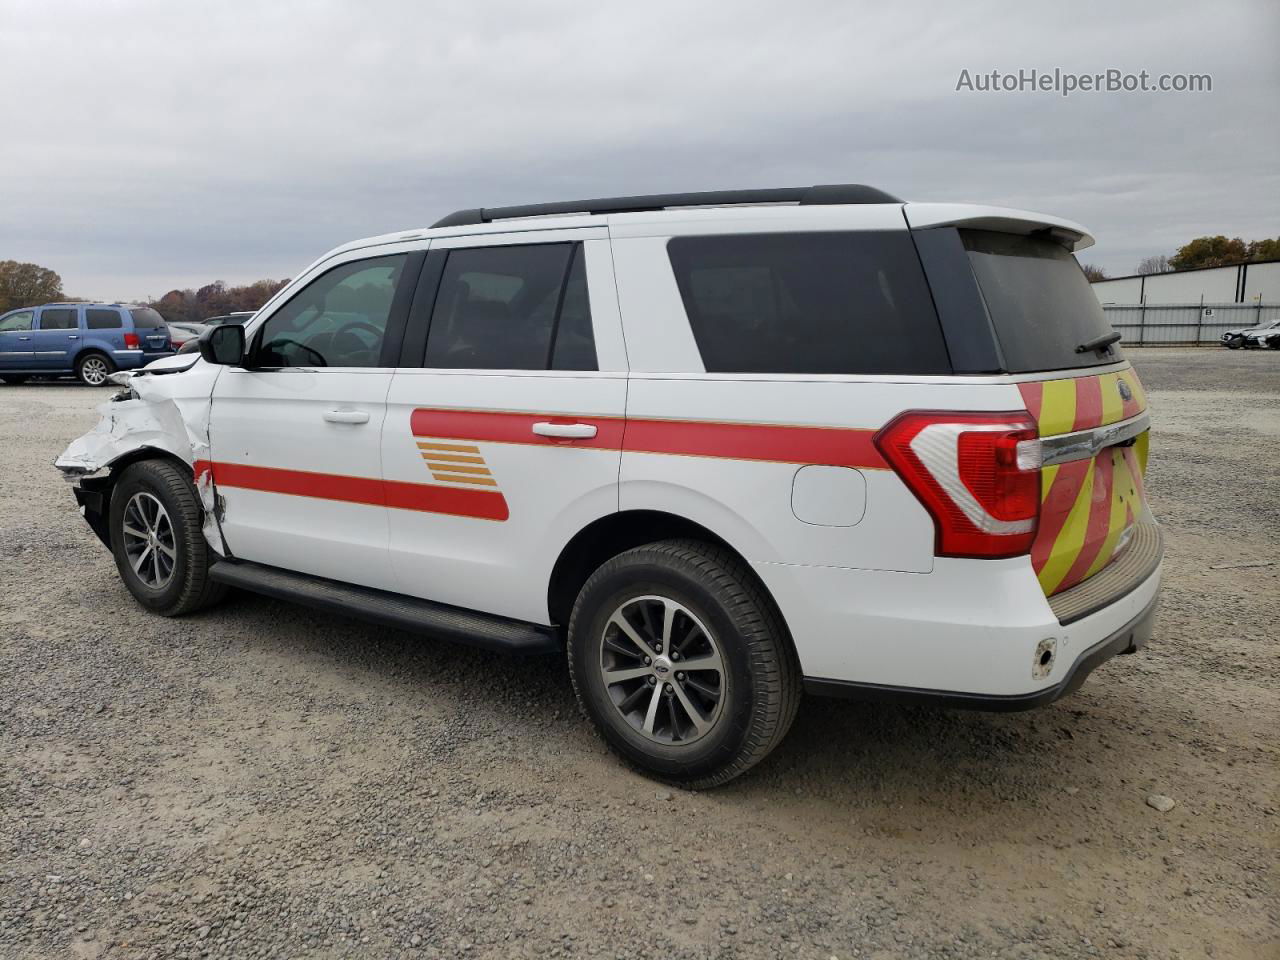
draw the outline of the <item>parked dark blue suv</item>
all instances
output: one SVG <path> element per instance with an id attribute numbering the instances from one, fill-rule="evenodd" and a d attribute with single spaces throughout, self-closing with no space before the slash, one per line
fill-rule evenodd
<path id="1" fill-rule="evenodd" d="M 105 384 L 109 374 L 117 370 L 139 368 L 152 360 L 173 354 L 168 328 L 159 313 L 147 306 L 98 303 L 52 303 L 40 306 L 22 308 L 0 315 L 0 380 L 11 384 L 23 382 L 32 376 L 54 376 L 74 374 L 84 383 L 94 386 Z"/>

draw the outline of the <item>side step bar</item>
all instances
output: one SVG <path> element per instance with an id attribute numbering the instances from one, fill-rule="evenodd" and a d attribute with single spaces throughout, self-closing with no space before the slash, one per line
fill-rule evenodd
<path id="1" fill-rule="evenodd" d="M 421 633 L 489 650 L 521 654 L 560 652 L 560 644 L 554 628 L 444 605 L 399 594 L 358 586 L 245 561 L 222 559 L 210 568 L 209 575 L 213 580 L 249 591 L 394 628 Z"/>

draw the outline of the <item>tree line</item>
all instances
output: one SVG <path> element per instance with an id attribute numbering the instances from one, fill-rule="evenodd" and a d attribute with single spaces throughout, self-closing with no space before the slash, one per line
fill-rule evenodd
<path id="1" fill-rule="evenodd" d="M 290 281 L 265 279 L 241 286 L 228 286 L 220 280 L 195 289 L 173 289 L 157 299 L 142 301 L 155 309 L 169 322 L 200 322 L 210 317 L 234 312 L 255 311 Z M 0 263 L 0 313 L 19 308 L 54 302 L 86 299 L 64 294 L 61 276 L 55 271 L 36 264 L 3 259 Z"/>
<path id="2" fill-rule="evenodd" d="M 1142 259 L 1133 272 L 1138 275 L 1149 275 L 1201 268 L 1280 259 L 1280 238 L 1246 241 L 1238 237 L 1232 238 L 1219 235 L 1198 237 L 1181 246 L 1173 255 L 1154 255 Z M 1091 282 L 1108 278 L 1105 271 L 1094 264 L 1082 264 L 1082 268 Z"/>

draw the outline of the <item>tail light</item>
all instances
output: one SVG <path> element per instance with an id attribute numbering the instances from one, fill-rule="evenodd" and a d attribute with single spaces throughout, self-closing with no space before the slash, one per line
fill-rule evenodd
<path id="1" fill-rule="evenodd" d="M 987 413 L 911 411 L 898 416 L 877 434 L 874 442 L 886 460 L 933 517 L 937 531 L 936 552 L 938 556 L 988 558 L 1012 557 L 1028 553 L 1036 533 L 1040 502 L 1040 450 L 1037 427 L 1027 412 Z"/>
<path id="2" fill-rule="evenodd" d="M 124 341 L 127 348 L 136 349 L 140 347 L 140 338 L 136 333 L 130 332 L 126 332 L 124 335 Z"/>

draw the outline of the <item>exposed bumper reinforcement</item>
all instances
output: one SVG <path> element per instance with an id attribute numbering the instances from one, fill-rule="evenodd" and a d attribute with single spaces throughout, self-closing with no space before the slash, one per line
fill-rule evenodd
<path id="1" fill-rule="evenodd" d="M 1146 644 L 1152 633 L 1158 599 L 1157 594 L 1142 612 L 1119 630 L 1080 654 L 1059 684 L 1025 694 L 1003 695 L 978 694 L 904 687 L 807 677 L 804 682 L 806 692 L 814 695 L 906 704 L 917 704 L 941 707 L 1005 712 L 1032 709 L 1055 701 L 1077 690 L 1093 670 L 1116 655 L 1133 653 Z"/>

